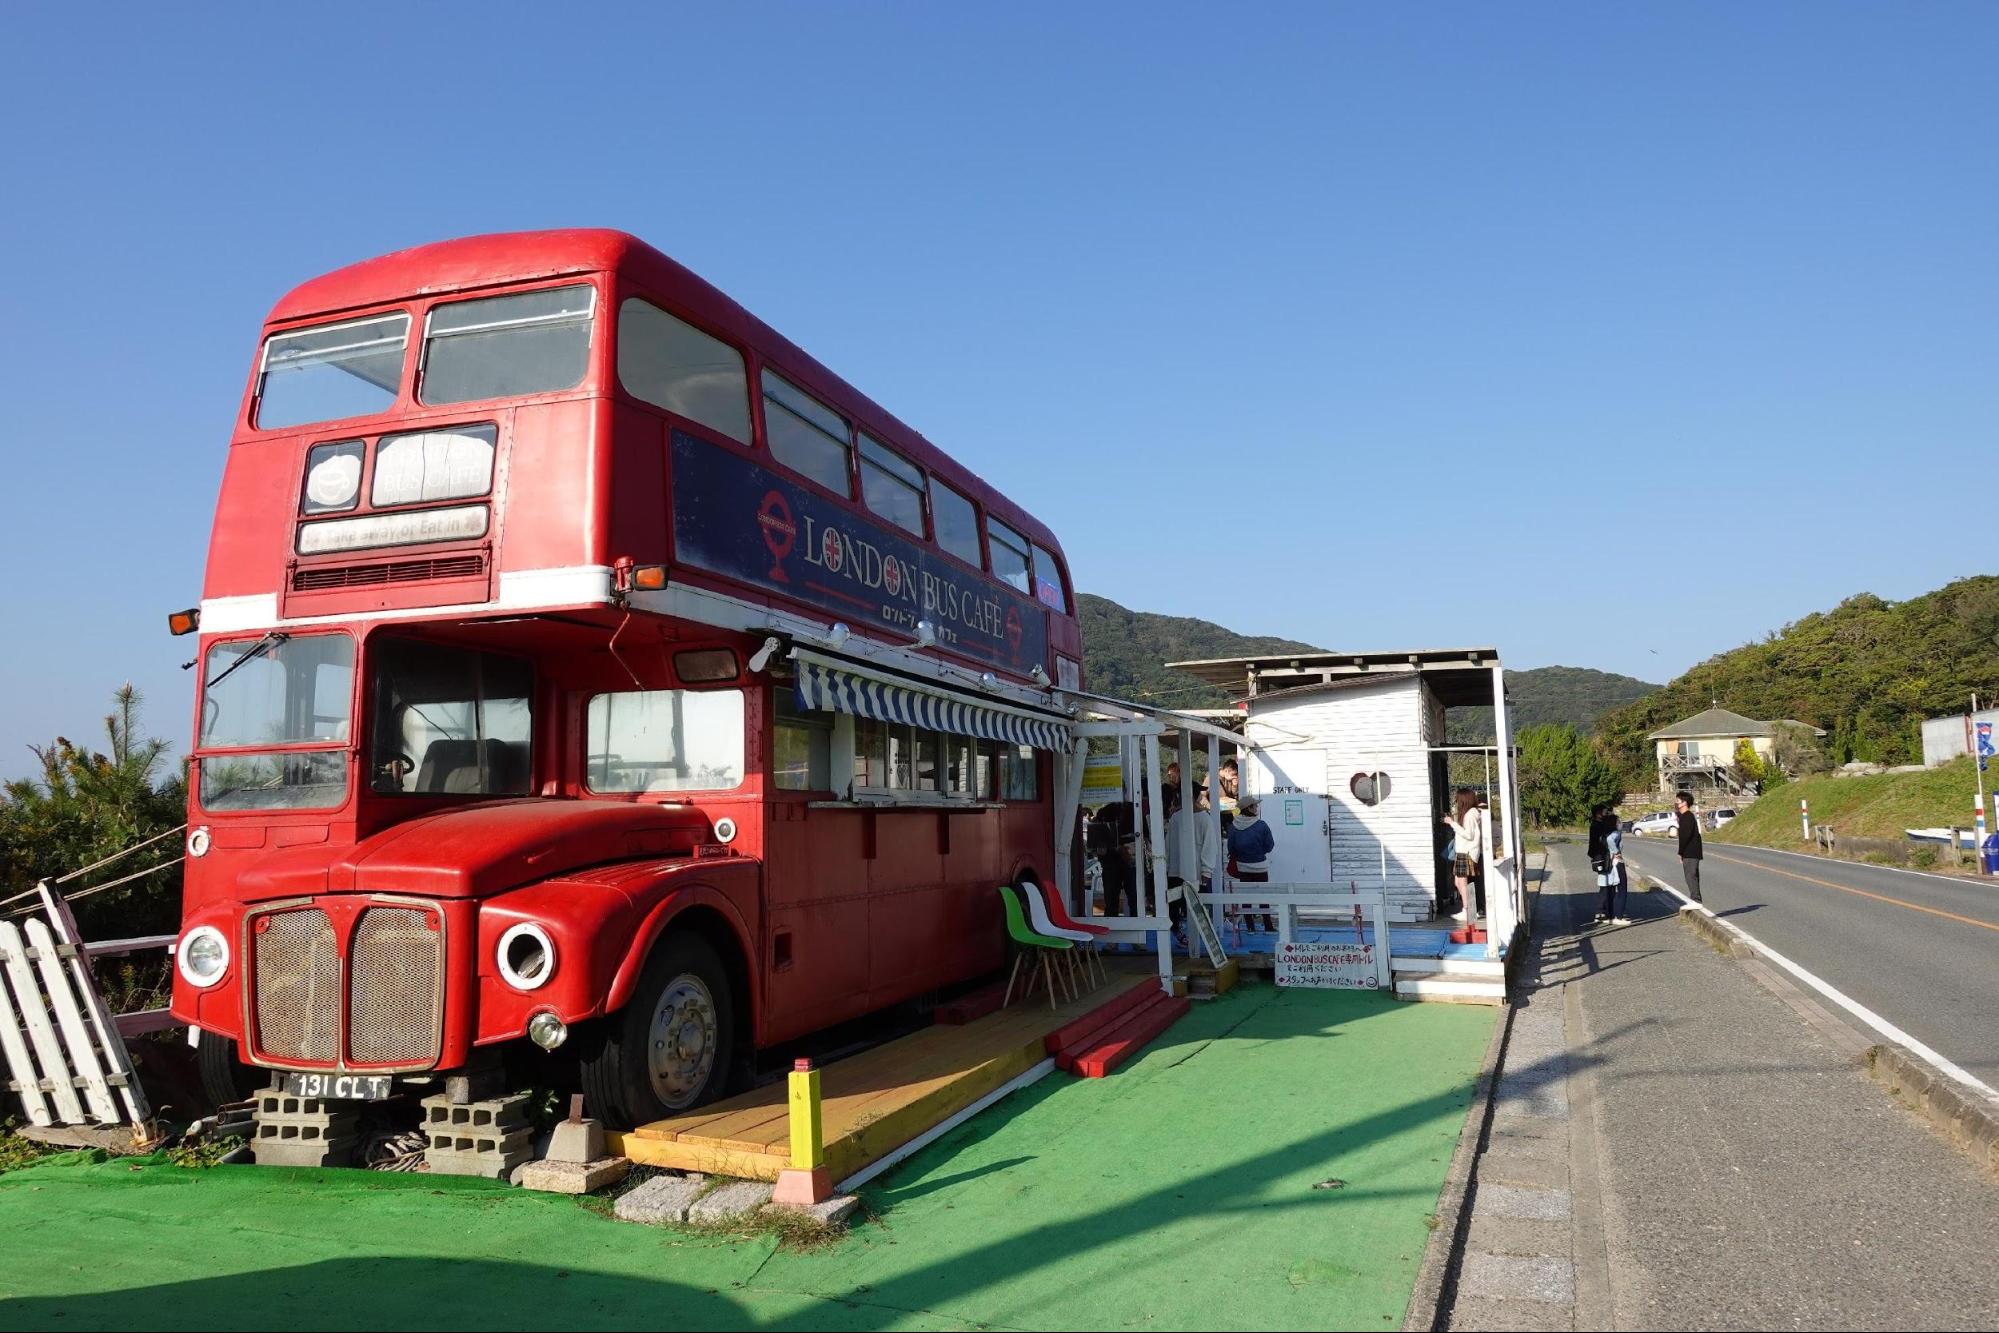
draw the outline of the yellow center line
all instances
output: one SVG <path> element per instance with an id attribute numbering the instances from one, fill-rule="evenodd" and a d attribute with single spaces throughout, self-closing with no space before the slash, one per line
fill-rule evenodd
<path id="1" fill-rule="evenodd" d="M 1875 893 L 1830 881 L 1738 858 L 1725 856 L 1710 856 L 1710 859 L 1717 859 L 1833 889 L 1997 932 L 1999 928 L 1997 924 Z"/>

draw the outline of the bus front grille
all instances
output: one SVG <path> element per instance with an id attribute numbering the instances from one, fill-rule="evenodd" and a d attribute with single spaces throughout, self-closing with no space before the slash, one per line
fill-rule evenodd
<path id="1" fill-rule="evenodd" d="M 371 907 L 361 915 L 352 940 L 351 987 L 348 1043 L 350 1058 L 355 1064 L 427 1066 L 437 1058 L 441 1025 L 443 936 L 440 924 L 427 910 L 403 907 Z"/>
<path id="2" fill-rule="evenodd" d="M 309 909 L 274 912 L 258 919 L 254 939 L 256 1048 L 264 1055 L 291 1062 L 334 1065 L 339 1059 L 340 968 L 333 926 L 324 911 Z"/>

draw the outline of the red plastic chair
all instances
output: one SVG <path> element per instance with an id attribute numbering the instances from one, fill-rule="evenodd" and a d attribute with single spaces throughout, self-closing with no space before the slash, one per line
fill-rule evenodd
<path id="1" fill-rule="evenodd" d="M 1100 939 L 1110 932 L 1110 928 L 1086 921 L 1078 921 L 1070 916 L 1056 891 L 1050 886 L 1033 881 L 1027 881 L 1040 893 L 1046 904 L 1049 917 L 1054 924 L 1064 929 L 1082 932 Z M 1100 983 L 1105 976 L 1096 943 L 1086 951 L 1080 951 L 1087 967 L 1093 965 Z"/>

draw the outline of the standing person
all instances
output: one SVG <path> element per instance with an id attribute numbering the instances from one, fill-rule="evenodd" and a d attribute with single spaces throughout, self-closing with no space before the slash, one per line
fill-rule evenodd
<path id="1" fill-rule="evenodd" d="M 1470 787 L 1459 787 L 1455 792 L 1454 813 L 1441 816 L 1441 821 L 1449 827 L 1454 837 L 1453 877 L 1459 898 L 1458 908 L 1451 915 L 1460 922 L 1468 921 L 1468 909 L 1475 900 L 1481 919 L 1485 910 L 1482 872 L 1484 820 L 1475 794 Z"/>
<path id="2" fill-rule="evenodd" d="M 1602 896 L 1597 913 L 1592 917 L 1592 925 L 1610 920 L 1612 907 L 1610 882 L 1604 878 L 1614 871 L 1605 845 L 1609 827 L 1606 807 L 1600 804 L 1592 808 L 1588 824 L 1587 855 Z"/>
<path id="3" fill-rule="evenodd" d="M 1682 789 L 1676 793 L 1676 802 L 1678 837 L 1678 853 L 1681 860 L 1688 895 L 1694 903 L 1704 903 L 1700 879 L 1701 862 L 1703 858 L 1703 843 L 1699 818 L 1694 812 L 1693 797 L 1688 790 Z"/>
<path id="4" fill-rule="evenodd" d="M 1259 815 L 1259 806 L 1255 797 L 1245 797 L 1240 800 L 1237 816 L 1227 839 L 1228 848 L 1237 881 L 1251 884 L 1269 882 L 1269 856 L 1275 845 L 1274 833 Z M 1275 916 L 1267 911 L 1261 914 L 1244 914 L 1246 928 L 1264 930 L 1274 934 L 1276 930 Z"/>
<path id="5" fill-rule="evenodd" d="M 1135 827 L 1135 809 L 1131 802 L 1121 800 L 1102 807 L 1090 827 L 1096 843 L 1092 849 L 1098 856 L 1104 888 L 1103 915 L 1112 917 L 1133 914 L 1136 910 Z"/>
<path id="6" fill-rule="evenodd" d="M 1601 894 L 1600 910 L 1595 918 L 1597 922 L 1618 925 L 1630 925 L 1626 912 L 1628 905 L 1628 874 L 1622 851 L 1622 834 L 1613 806 L 1599 807 L 1598 821 L 1602 826 L 1600 848 L 1593 861 Z"/>

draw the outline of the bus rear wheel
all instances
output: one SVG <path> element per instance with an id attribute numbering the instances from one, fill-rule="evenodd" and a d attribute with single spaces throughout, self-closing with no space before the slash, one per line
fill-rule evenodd
<path id="1" fill-rule="evenodd" d="M 705 940 L 692 934 L 671 936 L 652 953 L 626 1006 L 607 1020 L 599 1042 L 582 1060 L 582 1083 L 592 1113 L 614 1124 L 633 1127 L 699 1106 L 724 1094 L 734 1066 L 735 998 L 720 958 Z"/>

